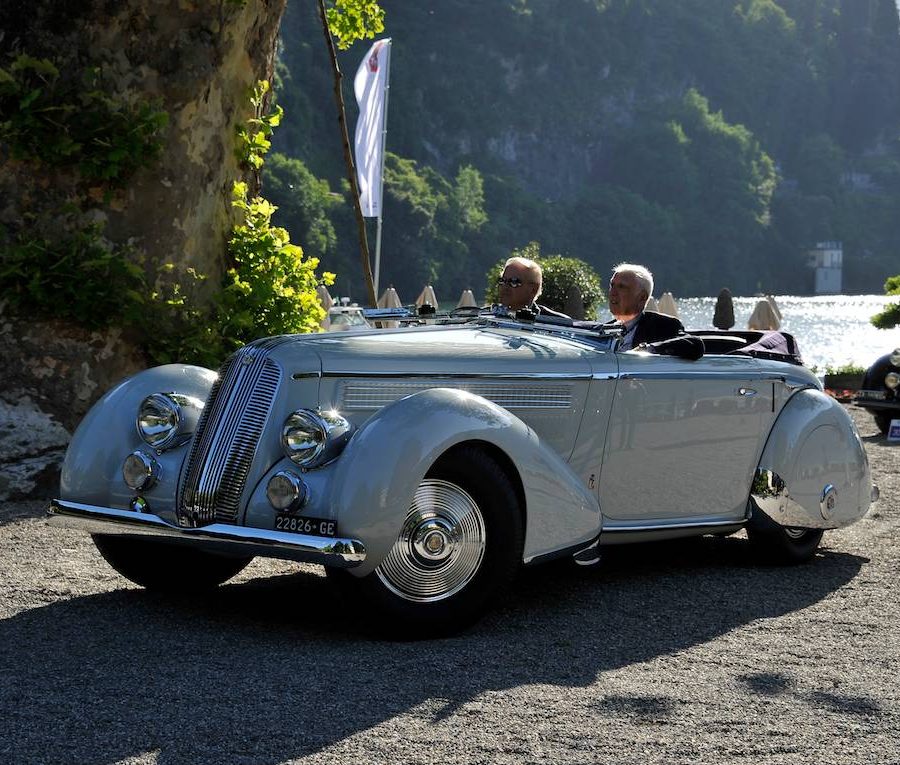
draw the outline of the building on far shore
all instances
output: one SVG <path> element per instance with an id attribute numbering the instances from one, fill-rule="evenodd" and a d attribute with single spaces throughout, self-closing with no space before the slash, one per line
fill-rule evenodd
<path id="1" fill-rule="evenodd" d="M 813 269 L 814 276 L 813 289 L 814 294 L 840 294 L 842 289 L 842 242 L 836 241 L 824 241 L 816 244 L 814 248 L 808 251 L 808 266 Z"/>

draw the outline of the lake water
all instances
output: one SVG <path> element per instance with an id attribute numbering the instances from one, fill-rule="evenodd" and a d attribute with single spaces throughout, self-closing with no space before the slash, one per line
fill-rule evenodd
<path id="1" fill-rule="evenodd" d="M 828 366 L 835 368 L 850 363 L 867 368 L 876 358 L 900 346 L 900 328 L 885 330 L 875 329 L 869 322 L 870 317 L 898 298 L 879 295 L 830 296 L 802 297 L 786 295 L 773 297 L 782 314 L 782 329 L 795 337 L 805 364 L 823 370 Z M 711 328 L 716 297 L 676 299 L 680 319 L 687 329 Z M 759 297 L 734 297 L 735 329 L 745 328 Z"/>

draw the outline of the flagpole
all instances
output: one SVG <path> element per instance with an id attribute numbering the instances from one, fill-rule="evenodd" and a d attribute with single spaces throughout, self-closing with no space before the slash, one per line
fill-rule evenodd
<path id="1" fill-rule="evenodd" d="M 337 60 L 337 55 L 333 37 L 327 21 L 324 0 L 318 0 L 318 10 L 331 62 L 334 81 L 333 90 L 338 112 L 338 119 L 354 208 L 360 245 L 360 254 L 363 270 L 363 274 L 372 308 L 377 307 L 377 293 L 374 285 L 369 258 L 369 247 L 367 239 L 365 220 L 361 210 L 356 168 L 351 150 L 347 128 L 344 104 L 341 88 L 342 75 Z"/>
<path id="2" fill-rule="evenodd" d="M 380 256 L 382 232 L 382 218 L 384 202 L 383 188 L 384 184 L 384 168 L 386 149 L 386 131 L 390 85 L 390 65 L 392 42 L 389 38 L 387 49 L 385 80 L 385 95 L 382 134 L 381 161 L 381 171 L 380 176 L 381 182 L 379 211 L 377 219 L 375 255 L 374 282 L 375 292 L 378 296 L 380 272 Z"/>

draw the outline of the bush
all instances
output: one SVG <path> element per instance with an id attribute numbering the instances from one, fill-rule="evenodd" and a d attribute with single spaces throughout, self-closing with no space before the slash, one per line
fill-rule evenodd
<path id="1" fill-rule="evenodd" d="M 900 324 L 900 303 L 894 303 L 886 306 L 884 310 L 872 316 L 870 320 L 871 324 L 880 329 L 890 329 Z M 900 295 L 900 275 L 889 277 L 884 285 L 885 295 Z"/>
<path id="2" fill-rule="evenodd" d="M 55 242 L 40 238 L 19 235 L 0 243 L 0 292 L 12 311 L 21 315 L 74 321 L 87 329 L 100 329 L 116 324 L 127 325 L 138 320 L 146 305 L 147 286 L 143 268 L 132 261 L 135 255 L 124 248 L 114 248 L 104 241 L 100 226 L 90 225 L 72 231 L 69 235 Z"/>

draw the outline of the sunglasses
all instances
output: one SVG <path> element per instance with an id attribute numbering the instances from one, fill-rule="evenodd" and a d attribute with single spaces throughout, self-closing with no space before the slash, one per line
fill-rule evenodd
<path id="1" fill-rule="evenodd" d="M 497 285 L 504 285 L 508 286 L 512 288 L 517 288 L 521 286 L 525 283 L 521 278 L 517 277 L 508 278 L 501 276 L 497 280 Z M 534 284 L 537 282 L 530 281 L 529 284 Z"/>

